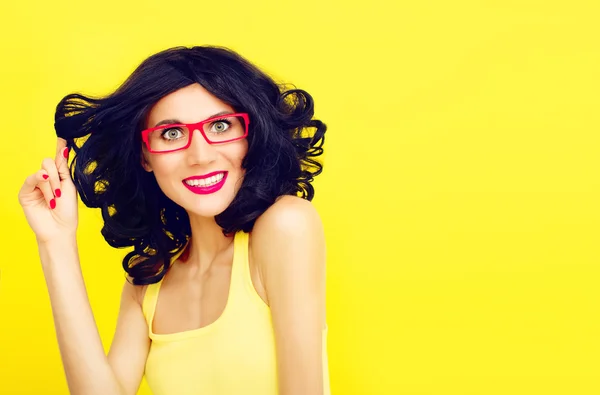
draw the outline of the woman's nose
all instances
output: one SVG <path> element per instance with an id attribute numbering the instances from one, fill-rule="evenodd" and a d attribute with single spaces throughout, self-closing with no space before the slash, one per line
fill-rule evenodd
<path id="1" fill-rule="evenodd" d="M 217 151 L 213 145 L 209 144 L 202 134 L 200 130 L 196 129 L 191 132 L 191 140 L 190 145 L 187 149 L 187 155 L 191 165 L 196 164 L 202 164 L 209 163 L 215 160 L 217 156 Z"/>

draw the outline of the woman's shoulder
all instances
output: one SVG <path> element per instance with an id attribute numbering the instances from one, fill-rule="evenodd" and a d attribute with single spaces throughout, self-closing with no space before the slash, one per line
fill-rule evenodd
<path id="1" fill-rule="evenodd" d="M 323 227 L 317 211 L 310 201 L 292 196 L 285 196 L 278 200 L 257 219 L 251 234 L 251 258 L 258 270 L 260 280 L 273 316 L 284 317 L 289 306 L 293 304 L 293 300 L 313 300 L 320 292 L 314 284 L 322 284 L 325 271 L 325 241 Z"/>
<path id="2" fill-rule="evenodd" d="M 140 307 L 142 307 L 144 299 L 148 285 L 137 285 L 133 284 L 132 277 L 127 276 L 124 282 L 122 293 L 124 297 L 129 297 L 135 300 Z"/>
<path id="3" fill-rule="evenodd" d="M 253 257 L 258 263 L 261 270 L 268 270 L 269 262 L 275 262 L 282 259 L 287 260 L 289 254 L 295 254 L 299 251 L 309 252 L 311 250 L 324 248 L 324 241 L 323 226 L 319 215 L 313 204 L 308 200 L 294 196 L 282 196 L 257 219 L 252 231 L 250 241 Z"/>
<path id="4" fill-rule="evenodd" d="M 294 233 L 304 230 L 318 230 L 321 225 L 321 221 L 317 211 L 313 204 L 307 200 L 296 196 L 286 195 L 278 198 L 256 221 L 252 231 L 253 236 L 260 236 L 255 238 L 261 239 L 263 234 L 271 235 L 275 232 Z"/>

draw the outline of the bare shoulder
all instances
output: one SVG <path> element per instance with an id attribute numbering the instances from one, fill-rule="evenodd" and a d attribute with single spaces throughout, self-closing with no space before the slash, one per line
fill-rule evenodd
<path id="1" fill-rule="evenodd" d="M 123 297 L 131 298 L 141 307 L 143 303 L 144 296 L 148 285 L 135 285 L 131 282 L 131 278 L 127 277 L 125 281 L 123 286 L 122 293 Z"/>
<path id="2" fill-rule="evenodd" d="M 291 238 L 297 238 L 302 232 L 311 232 L 322 233 L 322 223 L 317 211 L 311 202 L 305 199 L 295 196 L 287 195 L 281 197 L 258 218 L 253 229 L 254 247 L 259 248 L 266 246 L 272 246 L 272 242 L 267 241 L 274 238 L 280 239 L 292 236 Z"/>
<path id="3" fill-rule="evenodd" d="M 268 294 L 273 292 L 274 284 L 279 284 L 284 276 L 298 276 L 300 272 L 321 271 L 325 264 L 325 240 L 322 222 L 316 209 L 310 201 L 294 196 L 283 196 L 278 200 L 258 218 L 252 231 L 251 243 L 252 259 L 255 261 Z"/>

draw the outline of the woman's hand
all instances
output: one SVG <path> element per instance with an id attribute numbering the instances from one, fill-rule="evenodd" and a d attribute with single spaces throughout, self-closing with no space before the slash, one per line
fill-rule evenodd
<path id="1" fill-rule="evenodd" d="M 78 222 L 77 192 L 70 175 L 67 161 L 68 155 L 68 150 L 65 139 L 59 138 L 57 142 L 57 153 L 55 159 L 45 158 L 42 163 L 41 169 L 27 177 L 19 192 L 19 201 L 24 211 L 27 221 L 34 232 L 39 243 L 46 243 L 55 239 L 68 237 L 75 238 Z"/>

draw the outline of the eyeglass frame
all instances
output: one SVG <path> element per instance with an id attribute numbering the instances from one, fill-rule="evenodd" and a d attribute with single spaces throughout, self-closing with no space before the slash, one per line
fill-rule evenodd
<path id="1" fill-rule="evenodd" d="M 249 124 L 250 122 L 248 113 L 234 113 L 230 114 L 225 114 L 209 118 L 199 122 L 187 124 L 183 123 L 162 125 L 141 131 L 142 139 L 150 153 L 157 153 L 157 154 L 174 152 L 187 149 L 191 145 L 193 137 L 194 131 L 198 130 L 201 134 L 206 142 L 211 145 L 216 145 L 223 144 L 243 139 L 248 136 Z M 211 142 L 207 137 L 203 129 L 203 125 L 210 122 L 224 118 L 235 117 L 243 117 L 245 124 L 245 130 L 243 136 L 223 141 L 215 142 Z M 171 150 L 163 151 L 153 151 L 150 146 L 150 142 L 147 140 L 150 133 L 156 130 L 165 129 L 170 127 L 186 127 L 190 132 L 187 144 L 183 147 Z"/>

